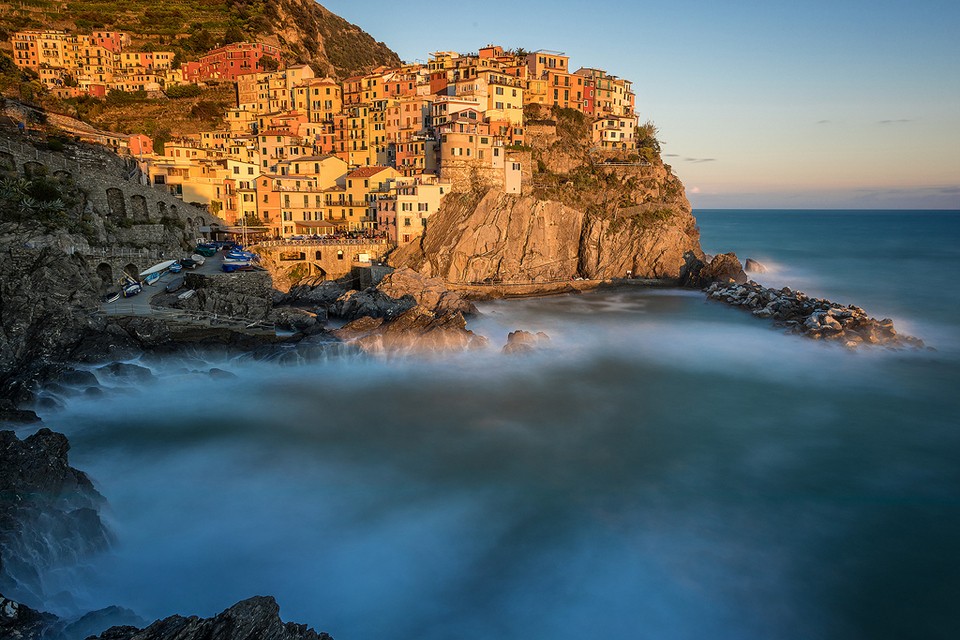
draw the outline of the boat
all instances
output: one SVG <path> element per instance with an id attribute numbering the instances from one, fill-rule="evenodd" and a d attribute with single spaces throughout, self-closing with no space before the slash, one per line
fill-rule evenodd
<path id="1" fill-rule="evenodd" d="M 165 289 L 167 293 L 172 293 L 178 290 L 184 286 L 185 280 L 185 276 L 178 276 L 172 280 L 166 285 Z"/>
<path id="2" fill-rule="evenodd" d="M 181 272 L 183 268 L 182 264 L 179 262 L 175 262 L 174 264 L 169 267 L 169 271 L 172 273 L 176 274 Z"/>
<path id="3" fill-rule="evenodd" d="M 225 254 L 225 258 L 230 258 L 234 259 L 243 258 L 252 259 L 256 259 L 257 255 L 251 252 L 241 251 L 231 251 Z"/>
<path id="4" fill-rule="evenodd" d="M 131 297 L 136 295 L 140 293 L 143 289 L 142 285 L 138 282 L 135 282 L 126 284 L 122 288 L 122 293 L 123 297 Z"/>
<path id="5" fill-rule="evenodd" d="M 182 268 L 190 270 L 194 269 L 198 266 L 196 261 L 191 259 L 187 258 L 185 259 L 181 259 L 179 262 Z"/>
<path id="6" fill-rule="evenodd" d="M 222 270 L 227 273 L 231 273 L 237 271 L 247 271 L 253 269 L 252 265 L 248 262 L 224 262 L 221 266 Z"/>
<path id="7" fill-rule="evenodd" d="M 211 246 L 202 245 L 198 245 L 195 250 L 196 253 L 204 257 L 213 257 L 217 253 L 217 249 Z"/>
<path id="8" fill-rule="evenodd" d="M 152 284 L 154 282 L 177 261 L 175 260 L 169 260 L 158 263 L 139 273 L 140 279 L 148 284 Z"/>
<path id="9" fill-rule="evenodd" d="M 182 293 L 177 296 L 180 301 L 186 300 L 190 298 L 196 294 L 196 290 L 191 289 Z"/>
<path id="10" fill-rule="evenodd" d="M 189 259 L 195 262 L 197 266 L 202 266 L 205 262 L 205 257 L 199 254 L 194 253 Z"/>
<path id="11" fill-rule="evenodd" d="M 224 257 L 223 262 L 225 264 L 238 264 L 242 263 L 249 264 L 252 260 L 252 258 L 246 257 Z"/>
<path id="12" fill-rule="evenodd" d="M 115 290 L 105 293 L 101 298 L 103 303 L 110 303 L 115 301 L 120 298 L 122 294 L 120 290 Z"/>

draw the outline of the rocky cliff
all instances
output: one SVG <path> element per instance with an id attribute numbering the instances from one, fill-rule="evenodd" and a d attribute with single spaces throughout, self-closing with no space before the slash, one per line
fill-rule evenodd
<path id="1" fill-rule="evenodd" d="M 211 220 L 207 214 L 153 188 L 143 186 L 131 177 L 123 160 L 107 151 L 85 145 L 68 145 L 62 151 L 52 152 L 44 140 L 31 139 L 29 144 L 0 123 L 0 268 L 0 397 L 17 397 L 48 369 L 66 361 L 90 332 L 104 330 L 104 323 L 92 315 L 103 290 L 114 285 L 125 271 L 136 274 L 158 261 L 161 255 L 174 255 L 190 246 L 199 225 Z"/>
<path id="2" fill-rule="evenodd" d="M 52 594 L 46 593 L 45 579 L 51 571 L 69 569 L 83 562 L 90 554 L 107 549 L 109 536 L 99 517 L 99 508 L 103 500 L 85 474 L 69 466 L 67 455 L 69 444 L 65 436 L 44 428 L 22 441 L 11 431 L 0 431 L 0 591 L 33 605 L 45 602 Z"/>
<path id="3" fill-rule="evenodd" d="M 601 153 L 591 147 L 589 127 L 582 113 L 554 109 L 554 120 L 530 120 L 532 178 L 521 194 L 477 190 L 448 195 L 419 242 L 401 247 L 389 258 L 392 265 L 410 267 L 453 284 L 509 282 L 514 283 L 547 283 L 577 278 L 602 279 L 621 277 L 678 278 L 688 251 L 700 256 L 699 233 L 681 182 L 661 160 L 658 148 L 644 157 L 633 152 Z"/>

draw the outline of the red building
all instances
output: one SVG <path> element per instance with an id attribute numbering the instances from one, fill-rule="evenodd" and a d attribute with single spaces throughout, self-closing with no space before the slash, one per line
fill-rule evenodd
<path id="1" fill-rule="evenodd" d="M 261 43 L 250 43 L 245 42 L 231 44 L 212 50 L 195 62 L 188 62 L 182 65 L 185 81 L 194 82 L 215 79 L 236 81 L 240 75 L 262 72 L 266 70 L 261 62 L 262 58 L 266 57 L 274 59 L 278 64 L 282 63 L 280 52 L 276 47 Z"/>

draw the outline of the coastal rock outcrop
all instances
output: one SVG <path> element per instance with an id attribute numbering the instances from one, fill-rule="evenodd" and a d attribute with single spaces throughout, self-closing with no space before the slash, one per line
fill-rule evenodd
<path id="1" fill-rule="evenodd" d="M 748 273 L 757 273 L 761 274 L 767 272 L 767 268 L 761 263 L 751 258 L 747 258 L 744 263 L 744 270 Z"/>
<path id="2" fill-rule="evenodd" d="M 705 290 L 709 299 L 718 301 L 750 311 L 755 317 L 772 319 L 776 325 L 787 327 L 790 331 L 813 339 L 835 341 L 849 348 L 873 345 L 895 348 L 921 348 L 925 345 L 919 338 L 898 334 L 891 319 L 874 319 L 856 305 L 844 306 L 825 299 L 813 298 L 801 292 L 783 288 L 778 290 L 762 286 L 752 281 L 744 283 L 723 284 L 715 282 Z"/>
<path id="3" fill-rule="evenodd" d="M 305 625 L 282 621 L 279 614 L 279 606 L 273 597 L 257 596 L 240 602 L 211 618 L 172 616 L 156 622 L 143 629 L 127 626 L 112 627 L 98 636 L 98 640 L 314 640 L 333 640 L 327 633 L 319 632 Z"/>
<path id="4" fill-rule="evenodd" d="M 698 230 L 681 182 L 662 161 L 654 127 L 646 125 L 635 150 L 599 149 L 592 141 L 592 124 L 584 114 L 568 109 L 545 110 L 529 104 L 527 151 L 516 151 L 524 182 L 518 193 L 466 179 L 446 196 L 419 241 L 402 246 L 387 258 L 393 267 L 409 267 L 429 277 L 438 277 L 451 286 L 461 285 L 528 286 L 524 293 L 548 292 L 550 284 L 578 279 L 593 281 L 625 277 L 677 279 L 684 264 L 684 254 L 689 252 L 702 257 Z"/>
<path id="5" fill-rule="evenodd" d="M 21 602 L 38 606 L 45 598 L 44 575 L 53 570 L 75 567 L 92 554 L 105 550 L 112 540 L 98 513 L 103 499 L 84 473 L 69 466 L 67 455 L 69 444 L 64 435 L 43 428 L 21 441 L 13 431 L 0 431 L 0 592 L 16 597 Z"/>
<path id="6" fill-rule="evenodd" d="M 459 312 L 465 315 L 474 315 L 478 313 L 476 307 L 459 293 L 449 290 L 441 278 L 429 278 L 409 268 L 400 268 L 386 275 L 377 286 L 377 290 L 393 299 L 401 299 L 407 296 L 411 296 L 417 304 L 439 314 Z"/>
<path id="7" fill-rule="evenodd" d="M 523 330 L 517 330 L 508 334 L 507 342 L 502 350 L 502 354 L 512 354 L 529 353 L 548 346 L 550 340 L 548 335 L 542 332 L 533 333 Z"/>
<path id="8" fill-rule="evenodd" d="M 480 348 L 487 344 L 486 338 L 476 334 L 466 328 L 466 322 L 462 314 L 458 312 L 437 315 L 422 306 L 414 306 L 392 319 L 362 317 L 333 332 L 336 337 L 355 344 L 367 353 L 385 355 L 440 353 Z"/>
<path id="9" fill-rule="evenodd" d="M 282 621 L 279 615 L 279 606 L 272 597 L 257 596 L 242 601 L 211 618 L 172 616 L 148 625 L 137 615 L 126 609 L 111 607 L 87 614 L 75 620 L 66 620 L 52 614 L 39 611 L 0 595 L 0 636 L 5 640 L 80 640 L 86 638 L 104 640 L 333 640 L 329 634 L 316 631 L 306 625 Z"/>
<path id="10" fill-rule="evenodd" d="M 718 254 L 705 261 L 691 251 L 684 255 L 685 263 L 680 272 L 680 282 L 681 286 L 697 288 L 705 287 L 713 283 L 747 283 L 747 277 L 741 264 L 734 253 Z"/>

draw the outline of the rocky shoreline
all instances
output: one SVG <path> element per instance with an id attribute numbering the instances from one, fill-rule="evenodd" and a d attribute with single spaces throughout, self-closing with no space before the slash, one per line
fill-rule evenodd
<path id="1" fill-rule="evenodd" d="M 786 287 L 779 289 L 767 288 L 753 281 L 742 283 L 712 284 L 704 290 L 710 300 L 714 300 L 749 311 L 757 318 L 770 319 L 778 326 L 786 327 L 792 333 L 816 340 L 834 341 L 852 349 L 872 345 L 890 348 L 924 348 L 923 341 L 915 337 L 899 334 L 894 326 L 893 320 L 872 318 L 862 309 L 855 305 L 842 305 L 826 299 L 812 297 Z"/>

